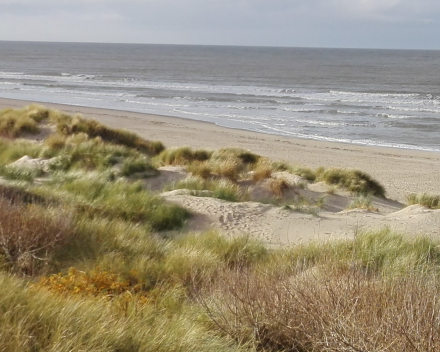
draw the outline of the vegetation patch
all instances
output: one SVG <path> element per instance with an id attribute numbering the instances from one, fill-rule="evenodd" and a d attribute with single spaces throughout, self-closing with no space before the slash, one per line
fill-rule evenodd
<path id="1" fill-rule="evenodd" d="M 197 196 L 206 196 L 206 193 L 196 191 L 210 191 L 209 195 L 215 198 L 229 201 L 234 202 L 247 200 L 247 193 L 238 185 L 228 180 L 223 179 L 217 180 L 209 180 L 194 176 L 190 176 L 185 179 L 166 187 L 167 190 L 184 189 L 194 190 L 193 194 Z"/>
<path id="2" fill-rule="evenodd" d="M 111 182 L 100 175 L 73 176 L 67 177 L 62 180 L 56 179 L 44 186 L 39 187 L 36 191 L 40 194 L 45 195 L 54 195 L 69 202 L 76 211 L 91 218 L 96 217 L 102 217 L 123 220 L 136 223 L 144 223 L 150 225 L 158 231 L 175 229 L 181 227 L 190 214 L 184 209 L 175 205 L 165 203 L 162 199 L 143 188 L 141 182 L 131 183 L 123 181 Z"/>
<path id="3" fill-rule="evenodd" d="M 409 205 L 413 205 L 418 204 L 426 207 L 432 209 L 440 209 L 440 196 L 438 195 L 431 195 L 424 193 L 422 194 L 411 194 L 407 196 L 407 201 Z"/>
<path id="4" fill-rule="evenodd" d="M 73 220 L 70 212 L 61 208 L 51 208 L 45 207 L 35 204 L 26 205 L 17 201 L 17 197 L 13 201 L 3 198 L 0 201 L 0 252 L 10 270 L 23 274 L 32 276 L 37 274 L 43 270 L 49 263 L 56 249 L 68 242 L 72 236 L 74 232 Z"/>
<path id="5" fill-rule="evenodd" d="M 73 117 L 65 117 L 57 121 L 57 129 L 61 134 L 68 135 L 72 135 L 80 133 L 85 133 L 91 138 L 99 137 L 104 141 L 114 144 L 125 146 L 129 148 L 133 148 L 141 152 L 151 155 L 156 155 L 163 151 L 164 147 L 162 143 L 157 141 L 155 142 L 148 141 L 140 137 L 136 134 L 125 130 L 109 128 L 95 120 L 83 118 L 80 114 Z"/>
<path id="6" fill-rule="evenodd" d="M 371 194 L 359 194 L 347 207 L 348 210 L 355 209 L 362 209 L 370 211 L 378 211 L 377 206 L 376 208 L 373 204 L 373 200 Z"/>
<path id="7" fill-rule="evenodd" d="M 31 105 L 21 109 L 7 109 L 0 111 L 0 136 L 10 138 L 15 138 L 27 133 L 34 134 L 39 132 L 38 123 L 45 119 L 47 119 L 49 115 L 48 109 L 37 105 Z"/>
<path id="8" fill-rule="evenodd" d="M 193 162 L 200 162 L 208 160 L 211 156 L 212 152 L 205 150 L 194 150 L 189 147 L 180 147 L 176 148 L 172 148 L 164 150 L 154 159 L 156 164 L 161 166 L 166 165 L 187 165 Z"/>
<path id="9" fill-rule="evenodd" d="M 376 196 L 385 197 L 385 189 L 380 183 L 367 174 L 359 170 L 341 169 L 335 168 L 331 168 L 326 170 L 321 170 L 317 178 L 319 180 L 331 185 L 337 185 L 346 189 L 353 193 L 362 194 L 371 194 Z"/>

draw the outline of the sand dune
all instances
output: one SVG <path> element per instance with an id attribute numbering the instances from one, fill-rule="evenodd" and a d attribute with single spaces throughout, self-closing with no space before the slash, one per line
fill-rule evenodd
<path id="1" fill-rule="evenodd" d="M 80 113 L 113 127 L 123 128 L 136 132 L 147 139 L 163 141 L 167 147 L 188 145 L 194 148 L 205 148 L 216 149 L 233 146 L 241 147 L 274 160 L 282 160 L 296 165 L 352 168 L 363 170 L 381 182 L 387 190 L 387 199 L 375 198 L 373 204 L 379 211 L 371 211 L 359 209 L 345 210 L 352 199 L 349 194 L 339 190 L 331 195 L 323 184 L 309 184 L 305 188 L 294 190 L 313 200 L 326 196 L 322 209 L 317 210 L 288 208 L 254 201 L 238 203 L 232 203 L 208 197 L 195 196 L 183 191 L 164 192 L 163 198 L 188 208 L 194 215 L 186 226 L 188 230 L 198 230 L 214 227 L 228 235 L 246 233 L 259 238 L 270 245 L 283 245 L 316 239 L 353 238 L 359 231 L 387 227 L 412 235 L 424 234 L 440 238 L 440 210 L 431 210 L 418 206 L 403 207 L 408 193 L 440 193 L 440 153 L 384 148 L 369 147 L 296 139 L 224 128 L 207 123 L 162 116 L 52 104 L 44 104 L 71 113 Z M 163 168 L 159 177 L 148 180 L 150 188 L 159 190 L 166 184 L 187 177 L 184 168 Z M 23 107 L 31 102 L 0 99 L 0 107 Z"/>

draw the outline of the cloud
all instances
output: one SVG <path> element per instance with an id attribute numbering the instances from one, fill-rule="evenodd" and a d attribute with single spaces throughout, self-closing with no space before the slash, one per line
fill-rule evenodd
<path id="1" fill-rule="evenodd" d="M 388 21 L 407 22 L 411 23 L 417 21 L 425 20 L 434 16 L 438 16 L 440 12 L 440 2 L 431 0 L 377 0 L 331 0 L 330 2 L 334 15 L 339 15 L 346 18 L 359 19 L 375 21 Z"/>
<path id="2" fill-rule="evenodd" d="M 0 40 L 42 40 L 164 43 L 306 46 L 359 46 L 380 47 L 396 45 L 407 47 L 420 46 L 420 42 L 415 43 L 413 38 L 425 37 L 432 43 L 438 41 L 434 37 L 438 30 L 440 14 L 440 0 L 338 0 L 0 0 Z"/>

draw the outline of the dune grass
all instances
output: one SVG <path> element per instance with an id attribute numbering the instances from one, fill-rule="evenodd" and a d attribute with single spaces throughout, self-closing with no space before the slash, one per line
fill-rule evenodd
<path id="1" fill-rule="evenodd" d="M 350 192 L 358 194 L 369 194 L 381 197 L 385 197 L 385 188 L 381 184 L 366 173 L 359 170 L 345 169 L 332 168 L 328 169 L 320 169 L 316 180 L 322 181 L 330 185 L 335 185 L 346 188 Z"/>
<path id="2" fill-rule="evenodd" d="M 0 136 L 10 138 L 15 138 L 27 133 L 34 134 L 39 132 L 38 123 L 45 119 L 47 119 L 49 115 L 49 110 L 36 104 L 19 109 L 7 109 L 0 111 Z"/>
<path id="3" fill-rule="evenodd" d="M 158 166 L 169 165 L 187 165 L 195 161 L 204 161 L 208 160 L 211 156 L 212 152 L 205 150 L 194 150 L 189 147 L 180 147 L 176 148 L 172 148 L 164 150 L 153 160 Z"/>
<path id="4" fill-rule="evenodd" d="M 178 312 L 163 314 L 166 306 L 178 299 L 169 297 L 162 297 L 162 302 L 150 303 L 132 301 L 128 295 L 110 303 L 104 299 L 93 299 L 56 295 L 41 289 L 35 289 L 27 287 L 17 279 L 0 274 L 0 284 L 2 288 L 0 295 L 0 350 L 5 351 L 33 351 L 37 350 L 58 352 L 69 351 L 175 351 L 239 351 L 239 347 L 226 339 L 222 338 L 210 331 L 197 321 L 198 311 L 189 305 L 177 302 L 173 303 L 180 308 Z"/>
<path id="5" fill-rule="evenodd" d="M 440 320 L 440 306 L 437 302 L 438 281 L 440 255 L 439 244 L 427 238 L 412 239 L 384 230 L 379 232 L 361 234 L 352 241 L 307 244 L 274 253 L 264 266 L 258 266 L 258 270 L 223 271 L 212 286 L 206 288 L 199 298 L 217 328 L 238 341 L 251 343 L 257 350 L 276 351 L 292 350 L 305 351 L 365 351 L 429 351 L 440 347 L 440 332 L 437 325 Z"/>
<path id="6" fill-rule="evenodd" d="M 140 182 L 132 183 L 122 181 L 110 182 L 111 173 L 107 175 L 97 174 L 66 174 L 54 179 L 46 184 L 35 189 L 36 193 L 46 196 L 51 195 L 63 199 L 74 207 L 76 211 L 93 218 L 95 216 L 123 220 L 136 223 L 143 223 L 150 226 L 159 231 L 179 228 L 189 216 L 188 212 L 182 208 L 175 205 L 165 203 L 162 199 L 143 188 Z"/>
<path id="7" fill-rule="evenodd" d="M 180 181 L 172 184 L 166 187 L 165 190 L 188 189 L 194 191 L 192 195 L 199 196 L 207 196 L 232 202 L 244 201 L 248 199 L 247 191 L 231 181 L 224 179 L 212 179 L 210 180 L 195 176 L 190 176 Z M 208 191 L 206 192 L 199 192 L 201 191 Z"/>
<path id="8" fill-rule="evenodd" d="M 156 155 L 163 151 L 164 147 L 162 143 L 157 141 L 154 142 L 145 140 L 134 133 L 124 130 L 110 128 L 95 120 L 90 119 L 86 119 L 80 115 L 76 115 L 74 116 L 64 116 L 56 121 L 57 125 L 57 131 L 64 135 L 72 135 L 80 133 L 84 133 L 91 138 L 95 138 L 98 137 L 107 142 L 132 148 L 152 156 Z"/>
<path id="9" fill-rule="evenodd" d="M 360 195 L 370 193 L 380 196 L 385 194 L 383 187 L 368 175 L 354 170 L 334 169 L 311 169 L 271 163 L 259 156 L 239 148 L 228 148 L 212 152 L 180 148 L 163 152 L 150 159 L 159 149 L 120 131 L 115 132 L 95 122 L 54 111 L 36 109 L 19 112 L 38 124 L 44 120 L 58 125 L 59 132 L 40 143 L 2 139 L 0 143 L 0 163 L 2 167 L 24 155 L 54 159 L 53 170 L 43 184 L 22 183 L 21 188 L 11 182 L 0 187 L 0 351 L 296 351 L 307 352 L 342 351 L 440 351 L 440 306 L 438 302 L 440 255 L 440 243 L 426 237 L 413 238 L 386 230 L 356 234 L 352 240 L 308 243 L 280 249 L 268 249 L 260 242 L 246 235 L 227 237 L 213 231 L 190 234 L 167 230 L 180 228 L 189 215 L 184 209 L 167 203 L 158 196 L 146 190 L 141 182 L 132 182 L 131 176 L 155 171 L 152 165 L 184 164 L 193 175 L 172 187 L 192 189 L 196 193 L 204 190 L 219 199 L 244 200 L 247 195 L 238 181 L 257 182 L 268 178 L 273 171 L 284 170 L 301 176 L 310 181 L 322 181 Z M 415 203 L 437 208 L 436 197 L 414 196 Z M 282 196 L 286 185 L 281 181 L 272 184 L 274 194 Z M 368 197 L 362 204 L 369 204 Z"/>
<path id="10" fill-rule="evenodd" d="M 418 204 L 426 207 L 432 209 L 440 209 L 440 196 L 438 195 L 430 195 L 426 193 L 422 193 L 424 194 L 409 194 L 407 197 L 407 201 L 409 205 L 413 205 Z"/>
<path id="11" fill-rule="evenodd" d="M 346 209 L 348 210 L 357 209 L 362 209 L 370 211 L 378 211 L 378 208 L 373 205 L 373 200 L 371 194 L 358 194 L 354 200 L 348 205 Z"/>

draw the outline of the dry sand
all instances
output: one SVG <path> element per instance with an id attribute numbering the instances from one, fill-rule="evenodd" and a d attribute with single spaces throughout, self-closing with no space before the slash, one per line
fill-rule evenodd
<path id="1" fill-rule="evenodd" d="M 390 148 L 368 147 L 283 137 L 227 128 L 208 123 L 172 117 L 74 106 L 44 103 L 43 105 L 72 113 L 80 113 L 87 117 L 95 119 L 112 127 L 123 128 L 133 131 L 150 140 L 161 140 L 167 147 L 180 146 L 215 149 L 233 146 L 241 147 L 272 159 L 310 167 L 336 167 L 360 169 L 370 174 L 385 186 L 389 200 L 377 202 L 380 212 L 369 212 L 364 210 L 344 211 L 321 211 L 318 216 L 285 209 L 271 205 L 251 202 L 241 203 L 230 203 L 216 199 L 173 193 L 164 195 L 166 199 L 180 204 L 190 209 L 195 215 L 188 225 L 188 229 L 201 229 L 212 226 L 217 227 L 227 234 L 246 233 L 256 236 L 271 244 L 285 244 L 314 239 L 326 239 L 336 237 L 352 237 L 358 230 L 388 227 L 411 234 L 425 234 L 440 238 L 440 210 L 433 211 L 417 206 L 405 208 L 397 202 L 404 202 L 408 193 L 425 193 L 440 194 L 440 153 L 416 151 Z M 8 107 L 19 108 L 32 103 L 28 101 L 0 99 L 0 109 Z M 182 171 L 176 176 L 172 171 L 164 170 L 163 175 L 176 178 L 182 176 Z M 164 182 L 156 179 L 160 185 Z"/>

